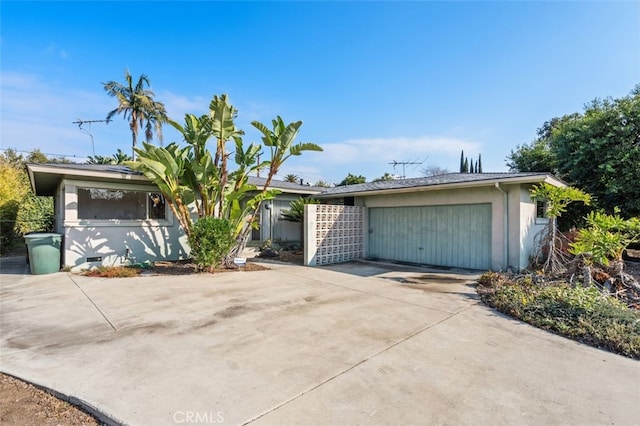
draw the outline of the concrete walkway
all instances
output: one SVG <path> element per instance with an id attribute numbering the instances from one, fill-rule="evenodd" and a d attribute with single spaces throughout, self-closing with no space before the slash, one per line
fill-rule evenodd
<path id="1" fill-rule="evenodd" d="M 83 400 L 116 421 L 128 425 L 221 424 L 305 425 L 348 424 L 481 424 L 502 425 L 525 424 L 637 424 L 637 394 L 640 384 L 640 363 L 573 342 L 495 313 L 477 300 L 473 286 L 474 275 L 446 274 L 440 271 L 355 263 L 322 268 L 269 264 L 270 271 L 234 272 L 211 275 L 98 279 L 63 273 L 40 276 L 25 275 L 24 260 L 0 262 L 0 370 Z"/>

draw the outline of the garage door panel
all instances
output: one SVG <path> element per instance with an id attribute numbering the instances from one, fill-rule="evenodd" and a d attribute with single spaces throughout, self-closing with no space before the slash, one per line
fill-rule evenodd
<path id="1" fill-rule="evenodd" d="M 476 204 L 470 205 L 429 206 L 412 207 L 370 208 L 369 213 L 369 256 L 375 258 L 416 263 L 476 269 L 486 269 L 490 268 L 491 226 L 491 204 Z"/>

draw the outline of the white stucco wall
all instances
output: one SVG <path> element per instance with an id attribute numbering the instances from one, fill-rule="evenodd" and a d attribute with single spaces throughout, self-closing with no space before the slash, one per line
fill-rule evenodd
<path id="1" fill-rule="evenodd" d="M 521 187 L 520 194 L 520 262 L 522 268 L 526 268 L 530 263 L 531 258 L 535 255 L 535 251 L 538 249 L 536 240 L 537 236 L 544 228 L 549 220 L 542 218 L 536 219 L 536 203 L 531 200 L 529 191 L 531 186 Z"/>
<path id="2" fill-rule="evenodd" d="M 71 180 L 63 180 L 58 189 L 59 198 L 64 200 L 61 232 L 64 236 L 64 265 L 76 270 L 99 266 L 112 266 L 125 264 L 128 248 L 135 262 L 185 259 L 190 254 L 187 239 L 168 207 L 165 220 L 98 220 L 78 219 L 77 214 L 78 201 L 77 194 L 77 187 L 115 189 L 157 192 L 157 188 L 151 185 L 126 184 Z M 101 257 L 100 261 L 88 262 L 86 258 Z"/>
<path id="3" fill-rule="evenodd" d="M 520 213 L 521 203 L 521 192 L 520 185 L 501 185 L 500 188 L 508 194 L 506 196 L 494 186 L 443 190 L 433 190 L 391 194 L 363 196 L 355 198 L 355 205 L 371 208 L 378 207 L 425 206 L 471 204 L 490 203 L 492 214 L 491 264 L 493 270 L 505 270 L 509 267 L 522 268 L 527 266 L 528 260 L 523 263 L 522 246 L 528 242 L 521 237 L 522 230 Z"/>

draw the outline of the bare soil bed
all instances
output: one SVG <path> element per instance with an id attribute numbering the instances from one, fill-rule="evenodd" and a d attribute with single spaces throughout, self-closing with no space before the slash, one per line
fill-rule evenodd
<path id="1" fill-rule="evenodd" d="M 55 426 L 80 425 L 101 425 L 95 418 L 76 407 L 55 397 L 39 388 L 10 376 L 0 373 L 0 424 L 4 425 L 29 426 L 51 425 Z"/>
<path id="2" fill-rule="evenodd" d="M 179 261 L 171 262 L 159 261 L 154 263 L 153 267 L 147 271 L 161 275 L 180 275 L 198 273 L 195 264 L 189 261 Z M 215 269 L 212 273 L 237 272 L 238 270 L 247 271 L 255 271 L 268 270 L 269 268 L 255 263 L 249 259 L 243 267 L 221 268 Z"/>

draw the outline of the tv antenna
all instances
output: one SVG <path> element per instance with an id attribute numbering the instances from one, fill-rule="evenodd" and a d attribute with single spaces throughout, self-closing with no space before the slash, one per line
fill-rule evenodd
<path id="1" fill-rule="evenodd" d="M 419 162 L 415 161 L 397 161 L 395 160 L 388 164 L 394 165 L 393 166 L 394 170 L 395 170 L 397 166 L 401 165 L 402 167 L 402 174 L 401 179 L 405 179 L 406 178 L 405 171 L 407 165 L 420 165 L 424 163 L 424 160 Z"/>
<path id="2" fill-rule="evenodd" d="M 79 130 L 88 135 L 91 139 L 92 151 L 93 156 L 95 157 L 95 151 L 94 138 L 92 134 L 91 127 L 92 123 L 100 123 L 104 122 L 108 123 L 108 120 L 88 120 L 76 119 L 78 120 L 71 123 L 73 124 L 77 124 L 79 128 Z M 89 129 L 88 130 L 84 128 L 83 127 L 84 124 L 88 124 Z"/>

